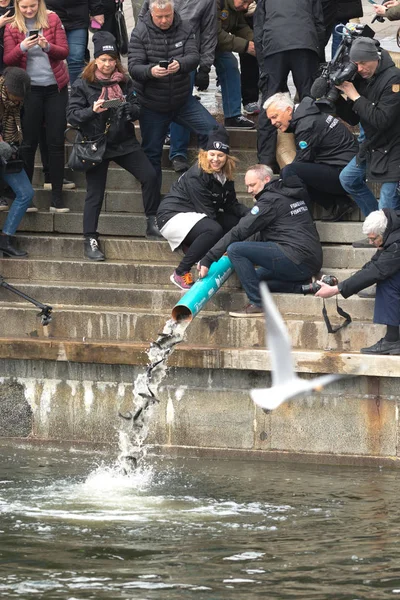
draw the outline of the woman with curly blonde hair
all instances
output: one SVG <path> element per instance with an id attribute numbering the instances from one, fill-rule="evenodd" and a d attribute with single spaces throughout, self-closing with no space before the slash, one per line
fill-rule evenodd
<path id="1" fill-rule="evenodd" d="M 162 235 L 167 239 L 172 250 L 181 248 L 186 254 L 170 278 L 171 282 L 185 290 L 190 288 L 194 284 L 191 269 L 225 233 L 237 224 L 240 219 L 249 209 L 237 201 L 234 185 L 235 159 L 229 156 L 229 145 L 228 134 L 222 126 L 212 131 L 205 150 L 199 150 L 198 161 L 173 184 L 170 191 L 163 199 L 157 213 L 157 223 Z"/>

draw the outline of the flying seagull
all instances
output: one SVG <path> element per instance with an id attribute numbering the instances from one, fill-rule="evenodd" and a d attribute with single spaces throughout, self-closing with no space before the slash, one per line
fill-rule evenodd
<path id="1" fill-rule="evenodd" d="M 272 410 L 276 408 L 286 400 L 315 391 L 320 391 L 327 385 L 348 375 L 329 374 L 309 380 L 299 378 L 295 372 L 290 338 L 286 326 L 265 282 L 261 282 L 260 289 L 265 314 L 266 330 L 266 342 L 270 352 L 272 379 L 272 387 L 264 389 L 256 389 L 250 390 L 251 397 L 255 403 L 265 410 Z"/>

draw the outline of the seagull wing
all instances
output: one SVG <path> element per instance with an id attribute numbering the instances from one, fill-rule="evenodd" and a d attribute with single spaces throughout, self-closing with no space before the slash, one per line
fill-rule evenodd
<path id="1" fill-rule="evenodd" d="M 272 378 L 272 386 L 288 383 L 287 382 L 292 379 L 298 379 L 295 374 L 291 348 L 291 343 L 287 328 L 274 301 L 267 285 L 265 282 L 260 282 L 260 290 L 265 314 L 266 330 L 266 344 L 271 354 Z"/>

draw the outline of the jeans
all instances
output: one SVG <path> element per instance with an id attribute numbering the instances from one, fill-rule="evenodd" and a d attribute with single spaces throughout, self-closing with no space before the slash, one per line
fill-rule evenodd
<path id="1" fill-rule="evenodd" d="M 76 29 L 72 30 L 66 31 L 66 35 L 69 47 L 69 53 L 67 60 L 70 78 L 70 84 L 72 85 L 77 78 L 81 73 L 84 67 L 85 52 L 88 39 L 88 33 L 86 29 Z"/>
<path id="2" fill-rule="evenodd" d="M 356 157 L 354 157 L 340 174 L 340 181 L 346 192 L 350 194 L 365 216 L 368 216 L 370 213 L 379 209 L 387 208 L 400 209 L 400 199 L 397 193 L 397 182 L 384 182 L 381 187 L 379 205 L 374 195 L 368 187 L 365 180 L 366 174 L 366 162 L 359 165 L 356 162 Z"/>
<path id="3" fill-rule="evenodd" d="M 170 133 L 171 139 L 169 157 L 171 161 L 177 156 L 181 156 L 187 158 L 188 147 L 190 139 L 190 130 L 176 123 L 172 123 L 170 127 Z M 196 71 L 194 71 L 190 74 L 191 80 L 191 94 L 194 86 Z"/>
<path id="4" fill-rule="evenodd" d="M 152 164 L 156 171 L 159 189 L 161 186 L 161 159 L 164 140 L 169 127 L 172 122 L 178 123 L 193 132 L 199 135 L 199 140 L 200 146 L 204 148 L 207 142 L 209 132 L 218 125 L 213 116 L 206 110 L 204 106 L 191 95 L 190 95 L 187 101 L 178 111 L 158 112 L 142 106 L 139 120 L 142 137 L 142 148 Z"/>
<path id="5" fill-rule="evenodd" d="M 7 185 L 12 189 L 15 194 L 15 198 L 9 210 L 7 218 L 3 227 L 3 233 L 10 236 L 14 235 L 27 209 L 30 205 L 34 196 L 34 189 L 24 169 L 21 172 L 12 174 L 2 174 L 2 178 Z"/>
<path id="6" fill-rule="evenodd" d="M 232 52 L 220 52 L 216 51 L 214 62 L 218 79 L 221 86 L 224 117 L 229 118 L 241 115 L 241 80 L 238 65 L 238 61 Z"/>
<path id="7" fill-rule="evenodd" d="M 251 303 L 261 307 L 261 298 L 259 290 L 259 282 L 263 280 L 267 282 L 271 290 L 290 291 L 295 291 L 294 286 L 287 283 L 304 282 L 314 274 L 310 268 L 303 264 L 296 264 L 286 256 L 277 243 L 273 242 L 235 242 L 228 247 L 227 252 L 243 287 Z M 254 265 L 260 266 L 257 270 Z"/>

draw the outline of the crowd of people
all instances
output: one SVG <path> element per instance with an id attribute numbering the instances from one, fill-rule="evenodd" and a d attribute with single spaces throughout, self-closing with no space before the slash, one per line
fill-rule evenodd
<path id="1" fill-rule="evenodd" d="M 334 290 L 323 285 L 319 294 L 354 293 L 362 282 L 378 283 L 376 320 L 390 326 L 389 345 L 381 343 L 373 351 L 396 353 L 400 320 L 400 261 L 386 240 L 396 240 L 400 171 L 400 72 L 387 51 L 373 38 L 360 35 L 352 40 L 348 60 L 356 69 L 350 78 L 332 83 L 337 95 L 334 102 L 313 88 L 331 35 L 333 57 L 341 41 L 338 22 L 362 15 L 361 0 L 298 0 L 289 4 L 274 0 L 131 0 L 136 23 L 130 35 L 127 70 L 121 62 L 115 0 L 0 0 L 0 155 L 3 164 L 1 210 L 10 210 L 0 237 L 0 249 L 7 256 L 23 256 L 27 253 L 13 245 L 12 237 L 26 211 L 34 211 L 32 182 L 36 151 L 40 147 L 45 187 L 51 190 L 50 212 L 68 213 L 62 191 L 76 186 L 64 176 L 64 133 L 68 122 L 87 140 L 104 139 L 101 160 L 86 170 L 86 194 L 83 217 L 84 257 L 98 262 L 106 259 L 98 236 L 98 222 L 105 192 L 109 162 L 113 160 L 140 181 L 147 224 L 146 236 L 151 239 L 167 238 L 171 248 L 184 254 L 170 281 L 185 291 L 193 285 L 192 267 L 197 264 L 200 277 L 206 275 L 211 263 L 227 252 L 247 294 L 250 304 L 231 316 L 258 316 L 262 310 L 258 282 L 265 279 L 272 290 L 296 293 L 322 268 L 322 249 L 311 211 L 313 202 L 329 210 L 324 220 L 340 221 L 358 205 L 366 218 L 367 240 L 355 241 L 354 246 L 377 245 L 379 257 L 388 256 L 391 268 L 368 267 L 354 285 L 345 282 Z M 257 114 L 257 163 L 248 169 L 244 182 L 255 203 L 252 209 L 237 201 L 234 185 L 235 157 L 230 154 L 229 128 L 254 129 Z M 219 124 L 192 91 L 208 89 L 213 65 L 222 94 L 223 124 Z M 295 160 L 280 170 L 276 157 L 277 132 L 294 134 Z M 172 168 L 181 175 L 163 199 L 161 195 L 163 147 L 168 139 Z M 400 2 L 391 0 L 375 9 L 376 15 L 400 19 Z M 200 148 L 195 165 L 188 164 L 189 133 L 195 133 Z M 367 184 L 373 180 L 381 185 L 378 201 Z M 291 98 L 287 81 L 290 72 L 297 92 L 296 99 Z M 397 298 L 397 311 L 385 308 L 388 296 Z M 92 60 L 88 54 L 88 29 L 93 30 Z M 135 136 L 135 120 L 140 124 L 141 145 Z M 349 126 L 359 125 L 358 140 Z"/>

